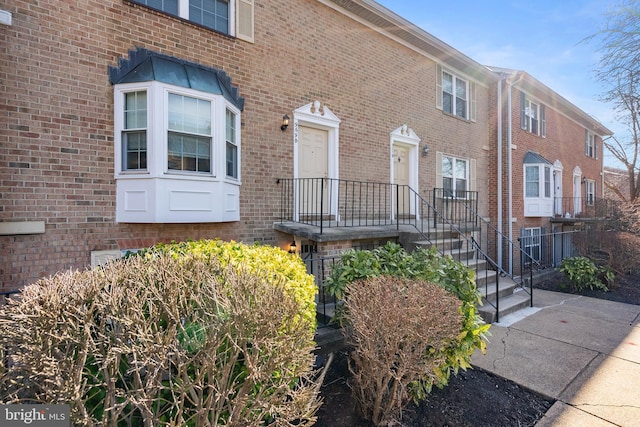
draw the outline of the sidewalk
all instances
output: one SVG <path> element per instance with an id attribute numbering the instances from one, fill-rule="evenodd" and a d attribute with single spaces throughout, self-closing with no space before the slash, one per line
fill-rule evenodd
<path id="1" fill-rule="evenodd" d="M 509 379 L 525 387 L 557 401 L 538 423 L 536 427 L 611 426 L 640 426 L 640 306 L 625 304 L 568 294 L 534 289 L 534 307 L 503 318 L 492 326 L 490 341 L 486 355 L 477 352 L 472 358 L 473 365 Z"/>

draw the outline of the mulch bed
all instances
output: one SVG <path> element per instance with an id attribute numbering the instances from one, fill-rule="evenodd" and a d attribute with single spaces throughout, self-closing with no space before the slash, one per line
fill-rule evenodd
<path id="1" fill-rule="evenodd" d="M 404 411 L 400 426 L 410 427 L 449 426 L 453 427 L 534 426 L 537 422 L 554 403 L 533 392 L 521 387 L 513 382 L 494 375 L 476 367 L 452 376 L 448 386 L 443 389 L 435 389 L 427 399 L 416 406 L 412 404 Z M 347 350 L 336 352 L 320 392 L 324 402 L 319 410 L 316 426 L 323 427 L 367 427 L 372 425 L 360 416 L 349 386 L 349 373 L 347 365 Z M 609 292 L 597 291 L 586 291 L 580 295 L 640 305 L 640 274 L 617 276 L 616 284 Z M 534 283 L 536 288 L 569 293 L 569 287 L 563 275 L 558 272 L 551 272 Z"/>

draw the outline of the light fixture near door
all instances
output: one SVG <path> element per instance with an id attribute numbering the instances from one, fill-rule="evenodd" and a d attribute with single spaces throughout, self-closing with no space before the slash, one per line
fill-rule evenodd
<path id="1" fill-rule="evenodd" d="M 290 118 L 289 118 L 288 114 L 286 114 L 282 117 L 282 121 L 280 129 L 284 132 L 288 127 Z"/>

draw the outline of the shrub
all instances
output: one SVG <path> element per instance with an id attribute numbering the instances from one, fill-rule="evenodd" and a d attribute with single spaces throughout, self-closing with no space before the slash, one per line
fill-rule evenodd
<path id="1" fill-rule="evenodd" d="M 462 303 L 460 309 L 463 319 L 457 340 L 445 348 L 446 360 L 434 371 L 435 377 L 428 381 L 422 381 L 412 384 L 411 390 L 412 398 L 417 401 L 425 398 L 433 386 L 442 387 L 447 384 L 451 371 L 457 373 L 460 368 L 465 369 L 471 367 L 470 362 L 471 356 L 476 349 L 486 351 L 486 337 L 489 327 L 477 313 L 477 306 L 482 299 L 476 288 L 474 272 L 449 256 L 443 257 L 438 254 L 435 248 L 423 249 L 408 253 L 398 244 L 390 243 L 372 251 L 347 251 L 332 270 L 327 281 L 327 290 L 338 298 L 348 301 L 349 295 L 348 284 L 359 279 L 365 279 L 385 275 L 415 279 L 435 284 L 454 294 Z"/>
<path id="2" fill-rule="evenodd" d="M 6 350 L 8 366 L 0 379 L 0 392 L 3 402 L 42 402 L 71 404 L 73 425 L 99 425 L 196 426 L 222 424 L 231 426 L 284 425 L 312 424 L 317 406 L 317 387 L 312 380 L 313 321 L 300 309 L 311 305 L 291 289 L 296 286 L 279 275 L 265 273 L 278 269 L 279 265 L 267 265 L 258 273 L 242 267 L 230 254 L 222 263 L 217 256 L 197 256 L 147 251 L 144 255 L 116 261 L 91 271 L 62 273 L 29 286 L 0 309 L 0 346 Z M 276 254 L 272 258 L 285 260 L 282 270 L 293 272 L 296 268 L 288 265 L 294 257 Z M 298 276 L 308 281 L 303 265 L 298 261 Z"/>
<path id="3" fill-rule="evenodd" d="M 564 258 L 561 263 L 560 270 L 568 279 L 574 292 L 581 292 L 587 289 L 609 291 L 608 285 L 612 284 L 615 278 L 613 271 L 608 267 L 599 267 L 588 257 L 579 257 Z"/>
<path id="4" fill-rule="evenodd" d="M 347 285 L 348 297 L 344 304 L 348 310 L 347 319 L 352 328 L 351 339 L 354 346 L 350 368 L 353 378 L 352 388 L 356 396 L 363 414 L 376 426 L 399 419 L 402 410 L 411 399 L 410 388 L 418 382 L 427 383 L 437 382 L 439 366 L 447 361 L 447 348 L 456 341 L 462 327 L 461 301 L 452 294 L 438 286 L 427 282 L 389 276 L 380 276 L 375 278 L 356 280 Z"/>

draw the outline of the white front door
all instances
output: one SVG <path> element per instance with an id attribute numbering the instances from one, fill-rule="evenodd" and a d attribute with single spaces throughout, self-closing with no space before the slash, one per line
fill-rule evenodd
<path id="1" fill-rule="evenodd" d="M 395 184 L 394 188 L 399 189 L 397 193 L 397 200 L 395 192 L 393 202 L 394 204 L 393 209 L 398 208 L 397 216 L 406 217 L 410 214 L 410 196 L 409 187 L 411 183 L 410 180 L 410 164 L 409 159 L 410 147 L 402 144 L 393 144 L 393 184 Z"/>
<path id="2" fill-rule="evenodd" d="M 304 126 L 300 126 L 298 136 L 298 177 L 300 178 L 298 186 L 298 197 L 300 210 L 300 214 L 307 216 L 317 214 L 324 214 L 328 213 L 328 196 L 329 192 L 327 176 L 328 178 L 328 131 Z"/>
<path id="3" fill-rule="evenodd" d="M 553 174 L 554 196 L 554 215 L 559 216 L 564 216 L 563 210 L 562 201 L 562 171 L 558 170 L 554 170 Z"/>

